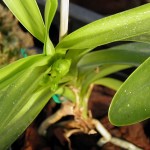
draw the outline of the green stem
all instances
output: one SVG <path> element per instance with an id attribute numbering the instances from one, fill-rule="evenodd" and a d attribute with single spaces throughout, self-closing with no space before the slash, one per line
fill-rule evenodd
<path id="1" fill-rule="evenodd" d="M 46 55 L 50 55 L 53 56 L 55 53 L 55 49 L 50 39 L 48 33 L 45 39 L 44 46 L 44 52 L 42 52 Z"/>
<path id="2" fill-rule="evenodd" d="M 84 95 L 80 104 L 80 108 L 81 107 L 83 111 L 82 114 L 83 118 L 86 118 L 84 119 L 88 118 L 88 104 L 90 96 L 94 86 L 95 85 L 91 84 L 88 89 L 86 94 Z"/>

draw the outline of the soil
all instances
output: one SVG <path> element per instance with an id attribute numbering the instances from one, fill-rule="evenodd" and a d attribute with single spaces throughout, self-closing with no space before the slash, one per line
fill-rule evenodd
<path id="1" fill-rule="evenodd" d="M 111 90 L 101 86 L 95 86 L 90 99 L 89 104 L 89 108 L 92 112 L 93 117 L 98 119 L 107 129 L 113 136 L 126 140 L 145 150 L 150 150 L 150 119 L 145 122 L 139 123 L 134 125 L 121 127 L 116 127 L 110 124 L 110 123 L 107 116 L 108 108 L 112 98 L 115 92 Z M 68 142 L 63 135 L 63 129 L 55 124 L 48 128 L 48 133 L 46 137 L 39 136 L 37 129 L 41 121 L 43 120 L 50 115 L 59 108 L 59 105 L 55 103 L 51 100 L 45 107 L 36 119 L 27 129 L 21 137 L 12 145 L 12 149 L 15 150 L 68 150 Z M 101 150 L 99 149 L 106 150 L 121 150 L 121 148 L 114 145 L 110 143 L 108 143 L 100 147 L 97 146 L 97 142 L 101 136 L 100 134 L 87 135 L 85 134 L 79 133 L 81 134 L 76 134 L 71 136 L 71 145 L 73 150 Z"/>

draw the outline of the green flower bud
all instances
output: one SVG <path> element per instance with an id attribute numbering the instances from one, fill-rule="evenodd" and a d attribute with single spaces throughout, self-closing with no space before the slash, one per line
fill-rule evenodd
<path id="1" fill-rule="evenodd" d="M 67 59 L 60 59 L 56 61 L 52 66 L 51 75 L 52 77 L 57 76 L 62 76 L 62 77 L 67 74 L 70 68 L 71 62 L 71 60 Z"/>

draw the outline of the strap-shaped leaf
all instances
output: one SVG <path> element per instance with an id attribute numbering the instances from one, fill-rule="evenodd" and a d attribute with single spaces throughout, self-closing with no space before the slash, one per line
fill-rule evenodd
<path id="1" fill-rule="evenodd" d="M 119 80 L 111 78 L 105 77 L 107 78 L 102 78 L 98 80 L 97 79 L 94 83 L 93 81 L 94 84 L 102 85 L 117 91 L 122 84 L 123 82 Z"/>
<path id="2" fill-rule="evenodd" d="M 48 86 L 47 89 L 43 90 L 38 93 L 37 92 L 34 96 L 33 94 L 32 97 L 28 103 L 28 104 L 23 107 L 24 114 L 18 117 L 16 121 L 12 123 L 7 125 L 7 126 L 0 135 L 1 138 L 0 143 L 0 148 L 5 150 L 6 148 L 10 147 L 11 144 L 17 139 L 19 135 L 21 135 L 23 131 L 27 128 L 39 113 L 46 104 L 50 98 L 51 96 L 49 90 Z M 33 101 L 31 100 L 35 100 L 33 104 L 29 102 Z M 19 111 L 18 114 L 19 116 Z"/>
<path id="3" fill-rule="evenodd" d="M 109 50 L 104 50 L 93 52 L 90 53 L 86 55 L 80 60 L 78 64 L 79 70 L 79 74 L 85 76 L 84 79 L 85 79 L 83 85 L 83 93 L 87 91 L 88 86 L 97 80 L 112 73 L 128 68 L 130 66 L 135 66 L 139 65 L 150 56 L 150 48 L 149 44 L 139 43 L 134 43 L 130 44 L 127 44 L 123 45 L 108 49 Z M 103 66 L 101 67 L 100 67 L 98 72 L 93 69 L 99 66 Z"/>
<path id="4" fill-rule="evenodd" d="M 49 99 L 53 93 L 50 89 L 51 84 L 44 84 L 47 80 L 46 81 L 48 75 L 46 74 L 48 73 L 52 62 L 50 57 L 42 55 L 36 55 L 38 56 L 33 56 L 19 60 L 19 61 L 9 65 L 9 66 L 2 69 L 0 71 L 2 71 L 0 75 L 1 79 L 0 86 L 0 123 L 1 121 L 0 128 L 0 149 L 6 149 L 25 129 L 37 115 L 44 106 Z M 6 73 L 6 77 L 4 76 Z"/>
<path id="5" fill-rule="evenodd" d="M 142 65 L 138 67 L 124 83 L 118 91 L 114 97 L 110 106 L 109 111 L 109 118 L 112 124 L 119 126 L 133 124 L 144 120 L 150 118 L 150 58 L 148 58 Z"/>
<path id="6" fill-rule="evenodd" d="M 146 4 L 146 5 L 141 6 L 127 11 L 110 16 L 96 21 L 85 26 L 79 29 L 65 37 L 57 46 L 56 49 L 59 51 L 64 51 L 70 49 L 83 49 L 96 47 L 105 44 L 120 40 L 121 40 L 132 37 L 149 32 L 150 28 L 150 4 Z"/>
<path id="7" fill-rule="evenodd" d="M 117 64 L 119 65 L 106 65 L 102 66 L 97 69 L 91 69 L 88 71 L 87 69 L 86 72 L 83 76 L 84 80 L 83 80 L 81 92 L 83 96 L 87 91 L 89 86 L 94 83 L 94 82 L 107 76 L 113 73 L 126 69 L 131 68 L 131 66 L 129 65 L 121 65 Z"/>
<path id="8" fill-rule="evenodd" d="M 15 104 L 11 107 L 6 107 L 11 111 L 13 111 L 15 108 L 16 116 L 14 112 L 14 117 L 11 117 L 11 112 L 8 112 L 8 114 L 11 119 L 5 126 L 4 128 L 1 128 L 0 133 L 1 140 L 0 141 L 0 149 L 4 150 L 8 148 L 18 137 L 18 136 L 22 134 L 22 132 L 26 129 L 39 113 L 54 93 L 51 93 L 50 91 L 50 87 L 45 87 L 34 93 L 31 93 L 30 98 L 28 99 L 19 99 L 20 103 L 21 103 L 25 104 L 20 106 L 21 107 L 17 107 L 13 108 Z M 9 101 L 12 103 L 14 102 Z M 6 119 L 8 119 L 7 116 Z M 23 100 L 25 101 L 22 101 Z"/>
<path id="9" fill-rule="evenodd" d="M 37 81 L 39 81 L 41 71 L 42 72 L 44 72 L 45 68 L 45 67 L 41 66 L 43 67 L 38 67 L 31 69 L 30 68 L 23 71 L 22 71 L 20 75 L 7 85 L 8 86 L 1 90 L 0 103 L 0 120 L 1 122 L 0 127 L 1 131 L 3 126 L 5 127 L 8 122 L 14 117 L 13 114 L 17 115 L 16 114 L 16 110 L 18 110 L 21 106 L 18 105 L 24 105 L 31 95 L 27 94 L 28 93 L 32 94 L 40 83 L 39 82 L 37 84 Z M 32 79 L 31 77 L 32 75 Z M 24 100 L 23 102 L 23 98 Z"/>
<path id="10" fill-rule="evenodd" d="M 81 49 L 76 49 L 74 50 L 68 51 L 68 52 L 65 57 L 68 59 L 71 59 L 72 61 L 71 66 L 69 72 L 70 75 L 73 76 L 77 76 L 78 71 L 77 64 L 82 57 L 87 53 L 90 51 L 91 51 L 91 49 L 79 50 Z"/>
<path id="11" fill-rule="evenodd" d="M 44 43 L 45 35 L 45 28 L 43 20 L 41 14 L 37 5 L 36 0 L 3 0 L 4 2 L 16 17 L 30 33 L 42 42 Z"/>
<path id="12" fill-rule="evenodd" d="M 57 0 L 46 0 L 45 10 L 44 14 L 45 22 L 45 31 L 46 29 L 45 33 L 46 32 L 44 44 L 44 53 L 47 55 L 53 55 L 55 50 L 53 45 L 49 37 L 49 29 L 52 21 L 56 12 L 58 3 Z"/>
<path id="13" fill-rule="evenodd" d="M 57 0 L 46 0 L 45 11 L 44 15 L 45 19 L 46 32 L 48 33 L 50 26 L 56 12 L 58 3 Z"/>
<path id="14" fill-rule="evenodd" d="M 0 90 L 4 88 L 6 85 L 10 83 L 10 81 L 14 80 L 14 78 L 16 78 L 19 74 L 19 73 L 28 68 L 32 68 L 36 66 L 41 66 L 47 64 L 49 64 L 51 60 L 51 57 L 49 56 L 44 56 L 43 54 L 39 54 L 39 55 L 30 56 L 26 58 L 24 58 L 14 62 L 15 63 L 10 64 L 7 66 L 1 69 L 0 70 Z"/>
<path id="15" fill-rule="evenodd" d="M 150 55 L 150 44 L 140 43 L 129 43 L 131 44 L 126 44 L 119 46 L 114 47 L 107 50 L 101 50 L 89 53 L 90 54 L 86 54 L 80 61 L 79 60 L 78 67 L 82 69 L 81 70 L 85 67 L 95 67 L 106 64 L 126 64 L 138 66 L 139 65 L 147 59 Z"/>
<path id="16" fill-rule="evenodd" d="M 138 36 L 137 36 L 130 38 L 124 40 L 126 41 L 133 41 L 146 43 L 150 43 L 150 33 L 149 32 Z"/>
<path id="17" fill-rule="evenodd" d="M 83 56 L 87 53 L 91 51 L 93 49 L 91 48 L 89 49 L 75 49 L 67 52 L 66 57 L 66 58 L 71 59 L 75 60 L 73 61 L 77 60 L 77 61 Z M 77 57 L 74 57 L 75 56 Z"/>

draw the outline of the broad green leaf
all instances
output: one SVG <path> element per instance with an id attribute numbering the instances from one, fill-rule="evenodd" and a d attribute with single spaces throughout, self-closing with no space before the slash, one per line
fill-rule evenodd
<path id="1" fill-rule="evenodd" d="M 18 109 L 14 111 L 16 111 L 16 116 L 12 118 L 11 119 L 8 123 L 1 131 L 1 127 L 0 130 L 0 149 L 3 150 L 7 149 L 22 133 L 30 124 L 35 118 L 39 113 L 48 101 L 52 95 L 54 93 L 50 93 L 49 88 L 50 87 L 44 87 L 46 88 L 42 89 L 31 95 L 30 99 L 26 99 L 24 103 L 24 106 L 22 106 Z M 6 108 L 11 110 L 13 109 L 13 105 L 12 108 Z M 20 98 L 20 103 L 22 102 Z"/>
<path id="2" fill-rule="evenodd" d="M 0 90 L 4 88 L 6 85 L 10 83 L 10 81 L 12 81 L 15 79 L 13 78 L 17 78 L 18 75 L 24 70 L 28 68 L 32 68 L 36 66 L 42 66 L 46 64 L 50 63 L 51 59 L 51 57 L 49 56 L 44 56 L 43 54 L 39 54 L 39 55 L 30 56 L 26 58 L 21 59 L 12 63 L 5 67 L 1 69 L 0 70 Z"/>
<path id="3" fill-rule="evenodd" d="M 88 67 L 96 67 L 101 65 L 110 64 L 125 64 L 137 66 L 139 65 L 150 56 L 150 44 L 140 43 L 129 43 L 131 44 L 126 44 L 119 46 L 114 47 L 106 50 L 101 50 L 89 53 L 82 57 L 78 64 L 78 67 L 82 69 Z"/>
<path id="4" fill-rule="evenodd" d="M 118 91 L 114 97 L 110 106 L 109 111 L 109 118 L 111 123 L 118 126 L 128 125 L 136 123 L 144 120 L 150 118 L 150 101 L 149 103 L 150 97 L 150 58 L 149 58 L 135 70 L 124 83 Z"/>
<path id="5" fill-rule="evenodd" d="M 137 36 L 130 38 L 124 40 L 126 41 L 133 41 L 146 43 L 150 43 L 150 33 L 149 32 L 138 36 Z"/>
<path id="6" fill-rule="evenodd" d="M 94 82 L 92 83 L 95 84 L 102 85 L 117 91 L 122 84 L 123 82 L 119 80 L 111 78 L 105 77 L 107 78 L 102 78 L 98 80 L 97 80 Z"/>
<path id="7" fill-rule="evenodd" d="M 47 56 L 42 55 L 38 55 L 36 56 L 28 57 L 9 65 L 9 66 L 2 69 L 0 71 L 2 71 L 0 75 L 1 79 L 0 80 L 1 84 L 0 85 L 0 123 L 1 121 L 0 128 L 0 149 L 5 149 L 18 137 L 33 120 L 44 106 L 51 96 L 54 93 L 50 90 L 51 84 L 48 84 L 46 79 L 49 77 L 48 73 L 51 66 L 51 58 Z M 6 72 L 6 78 L 4 75 Z M 19 64 L 17 63 L 20 62 Z"/>
<path id="8" fill-rule="evenodd" d="M 45 35 L 45 28 L 43 20 L 41 14 L 37 5 L 36 0 L 3 0 L 4 2 L 11 11 L 16 17 L 30 33 L 42 42 L 44 43 Z"/>
<path id="9" fill-rule="evenodd" d="M 11 118 L 15 117 L 14 114 L 15 116 L 18 111 L 18 107 L 19 108 L 26 103 L 27 100 L 40 84 L 39 79 L 40 78 L 42 78 L 40 74 L 41 72 L 42 76 L 46 68 L 42 66 L 43 67 L 30 68 L 23 71 L 15 79 L 6 86 L 6 88 L 1 90 L 0 103 L 0 122 L 1 120 L 0 128 L 2 131 L 2 126 L 4 126 L 5 127 L 7 123 L 11 120 Z M 30 93 L 30 95 L 28 94 L 26 93 Z M 32 79 L 31 77 L 32 75 Z M 17 112 L 16 111 L 17 109 Z"/>
<path id="10" fill-rule="evenodd" d="M 70 49 L 81 49 L 92 48 L 109 43 L 120 40 L 124 40 L 125 39 L 143 34 L 149 32 L 150 28 L 150 4 L 147 4 L 142 6 L 129 10 L 98 20 L 83 27 L 70 34 L 67 36 L 57 45 L 56 49 L 59 53 L 60 52 Z"/>

